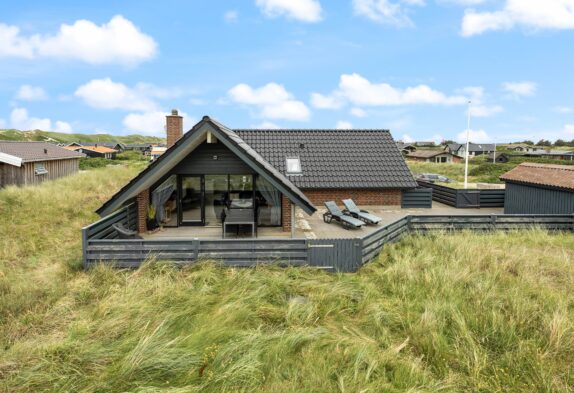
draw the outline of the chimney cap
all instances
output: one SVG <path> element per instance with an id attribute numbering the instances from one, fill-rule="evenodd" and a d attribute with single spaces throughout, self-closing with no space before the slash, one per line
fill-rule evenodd
<path id="1" fill-rule="evenodd" d="M 209 119 L 210 121 L 210 117 L 206 115 L 204 116 L 203 116 L 202 120 L 208 121 Z"/>
<path id="2" fill-rule="evenodd" d="M 171 115 L 177 116 L 178 114 L 178 110 L 176 109 L 172 109 L 171 111 Z"/>

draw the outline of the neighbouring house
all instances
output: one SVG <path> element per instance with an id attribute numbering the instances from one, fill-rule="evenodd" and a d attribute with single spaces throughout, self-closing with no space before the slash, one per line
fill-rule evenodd
<path id="1" fill-rule="evenodd" d="M 414 142 L 414 145 L 418 147 L 422 147 L 426 146 L 431 147 L 437 146 L 436 145 L 434 141 L 418 141 Z"/>
<path id="2" fill-rule="evenodd" d="M 463 160 L 463 158 L 459 156 L 443 150 L 420 150 L 409 153 L 405 156 L 409 160 L 422 162 L 441 163 L 461 163 Z"/>
<path id="3" fill-rule="evenodd" d="M 115 151 L 120 153 L 126 150 L 126 145 L 122 143 L 114 142 L 85 142 L 79 141 L 81 142 L 73 142 L 67 146 L 71 146 L 94 147 L 98 147 L 96 146 L 104 147 L 115 150 Z"/>
<path id="4" fill-rule="evenodd" d="M 92 158 L 96 158 L 115 159 L 116 157 L 117 151 L 113 149 L 106 147 L 98 145 L 88 146 L 77 146 L 72 144 L 65 147 L 65 149 L 76 151 L 82 153 L 86 156 Z"/>
<path id="5" fill-rule="evenodd" d="M 150 143 L 143 143 L 139 144 L 136 143 L 132 144 L 126 144 L 125 146 L 125 150 L 139 151 L 140 152 L 145 155 L 150 155 L 153 145 Z"/>
<path id="6" fill-rule="evenodd" d="M 493 152 L 488 155 L 488 162 L 505 163 L 509 162 L 510 159 L 508 155 L 504 153 L 495 153 Z"/>
<path id="7" fill-rule="evenodd" d="M 417 150 L 417 147 L 412 144 L 401 142 L 403 141 L 398 141 L 396 142 L 397 146 L 403 155 L 406 155 Z"/>
<path id="8" fill-rule="evenodd" d="M 550 149 L 546 150 L 540 149 L 535 150 L 521 154 L 517 154 L 520 156 L 529 157 L 542 158 L 571 161 L 574 160 L 574 151 L 558 150 L 554 150 Z"/>
<path id="9" fill-rule="evenodd" d="M 53 144 L 45 142 L 26 142 L 0 141 L 0 187 L 11 185 L 26 185 L 37 184 L 47 180 L 50 180 L 76 173 L 79 169 L 79 159 L 85 155 L 75 151 L 71 151 Z"/>
<path id="10" fill-rule="evenodd" d="M 495 151 L 495 144 L 483 144 L 469 143 L 469 157 L 471 158 L 476 156 L 485 154 L 489 154 Z M 445 146 L 444 150 L 456 155 L 464 158 L 466 155 L 466 144 L 453 143 Z"/>
<path id="11" fill-rule="evenodd" d="M 574 166 L 568 165 L 561 165 L 530 163 L 522 163 L 499 178 L 506 183 L 506 190 L 504 210 L 505 214 L 574 214 Z"/>
<path id="12" fill-rule="evenodd" d="M 527 152 L 534 151 L 535 149 L 533 146 L 525 144 L 513 144 L 507 146 L 506 149 L 510 151 L 521 152 Z"/>
<path id="13" fill-rule="evenodd" d="M 161 146 L 153 146 L 150 152 L 150 156 L 152 161 L 156 160 L 158 158 L 162 155 L 164 154 L 167 149 L 167 147 Z"/>
<path id="14" fill-rule="evenodd" d="M 97 211 L 101 216 L 105 216 L 128 204 L 136 202 L 139 232 L 146 232 L 146 215 L 151 204 L 155 209 L 155 219 L 165 227 L 197 226 L 221 226 L 225 212 L 232 213 L 233 209 L 246 211 L 256 225 L 282 227 L 286 232 L 294 227 L 295 207 L 311 215 L 326 201 L 339 201 L 352 197 L 358 205 L 391 205 L 400 207 L 403 190 L 416 188 L 417 184 L 388 130 L 339 130 L 231 129 L 206 116 L 184 135 L 182 130 L 183 120 L 175 109 L 166 119 L 167 150 L 109 200 Z"/>

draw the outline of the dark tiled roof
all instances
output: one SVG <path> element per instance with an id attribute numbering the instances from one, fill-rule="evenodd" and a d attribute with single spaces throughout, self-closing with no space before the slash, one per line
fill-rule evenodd
<path id="1" fill-rule="evenodd" d="M 70 150 L 45 142 L 30 142 L 8 141 L 0 141 L 0 153 L 3 153 L 20 158 L 24 162 L 52 160 L 78 158 L 85 156 L 78 152 Z"/>
<path id="2" fill-rule="evenodd" d="M 453 155 L 454 157 L 454 154 L 443 150 L 416 150 L 418 151 L 411 152 L 406 156 L 408 157 L 423 158 L 431 158 L 442 154 Z"/>
<path id="3" fill-rule="evenodd" d="M 85 142 L 81 141 L 76 143 L 82 146 L 90 147 L 95 146 L 101 146 L 109 148 L 114 148 L 119 145 L 120 147 L 125 145 L 121 143 L 115 142 Z"/>
<path id="4" fill-rule="evenodd" d="M 255 150 L 282 174 L 286 174 L 286 157 L 299 157 L 303 174 L 287 176 L 296 186 L 304 189 L 333 188 L 413 188 L 417 185 L 389 131 L 385 130 L 336 130 L 330 129 L 312 130 L 250 130 L 240 129 L 235 131 L 239 137 Z"/>
<path id="5" fill-rule="evenodd" d="M 528 184 L 555 187 L 574 191 L 574 166 L 568 165 L 560 165 L 529 163 L 522 163 L 510 171 L 504 174 L 500 178 L 501 180 Z"/>

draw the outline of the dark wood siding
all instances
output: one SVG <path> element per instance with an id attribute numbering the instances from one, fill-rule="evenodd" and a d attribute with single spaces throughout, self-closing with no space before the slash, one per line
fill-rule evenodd
<path id="1" fill-rule="evenodd" d="M 64 160 L 55 160 L 43 161 L 44 166 L 48 173 L 41 175 L 35 175 L 35 162 L 25 163 L 20 167 L 4 164 L 0 164 L 0 187 L 10 185 L 29 185 L 42 183 L 43 181 L 52 180 L 75 173 L 79 170 L 79 159 L 68 159 Z"/>
<path id="2" fill-rule="evenodd" d="M 574 214 L 574 192 L 570 192 L 553 189 L 549 189 L 528 185 L 518 184 L 507 182 L 506 185 L 505 206 L 505 214 Z"/>
<path id="3" fill-rule="evenodd" d="M 251 168 L 231 151 L 220 142 L 212 144 L 208 144 L 204 142 L 178 164 L 171 173 L 184 174 L 248 174 L 255 173 Z M 217 159 L 213 158 L 217 155 Z"/>

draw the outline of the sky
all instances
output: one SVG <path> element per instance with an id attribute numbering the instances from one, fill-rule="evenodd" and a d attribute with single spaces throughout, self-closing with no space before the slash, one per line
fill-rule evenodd
<path id="1" fill-rule="evenodd" d="M 184 115 L 186 129 L 208 114 L 231 128 L 389 128 L 396 140 L 465 140 L 468 101 L 471 101 L 471 140 L 475 142 L 505 142 L 528 139 L 574 140 L 574 0 L 236 0 L 156 1 L 138 0 L 104 1 L 23 0 L 0 2 L 0 128 L 53 130 L 63 132 L 164 135 L 164 116 L 174 107 Z"/>

